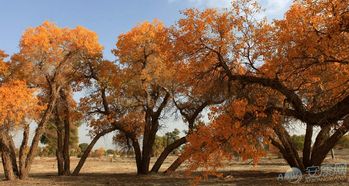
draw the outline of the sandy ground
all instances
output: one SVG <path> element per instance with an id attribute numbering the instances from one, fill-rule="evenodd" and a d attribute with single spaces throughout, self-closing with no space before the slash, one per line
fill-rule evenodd
<path id="1" fill-rule="evenodd" d="M 68 176 L 56 176 L 56 162 L 54 158 L 36 158 L 32 167 L 31 176 L 28 180 L 6 181 L 0 181 L 0 185 L 87 185 L 172 185 L 190 185 L 193 177 L 184 176 L 183 167 L 176 173 L 172 175 L 155 174 L 144 176 L 136 176 L 136 167 L 133 158 L 118 158 L 112 161 L 105 159 L 101 159 L 89 158 L 81 171 L 81 175 L 76 177 Z M 273 158 L 263 158 L 257 166 L 250 165 L 248 161 L 244 162 L 234 161 L 228 162 L 224 169 L 219 170 L 225 175 L 221 178 L 211 177 L 207 180 L 202 180 L 199 185 L 286 185 L 291 183 L 278 181 L 277 177 L 280 173 L 284 173 L 289 168 L 281 158 L 271 157 Z M 330 181 L 311 183 L 305 185 L 349 185 L 349 173 L 344 180 Z M 327 159 L 325 163 L 348 163 L 349 158 L 349 154 L 343 152 L 342 155 L 337 156 L 336 160 Z M 162 170 L 170 165 L 170 163 L 177 157 L 169 157 L 162 167 Z M 72 167 L 75 167 L 79 159 L 71 157 Z M 0 179 L 3 180 L 3 170 L 0 168 Z"/>

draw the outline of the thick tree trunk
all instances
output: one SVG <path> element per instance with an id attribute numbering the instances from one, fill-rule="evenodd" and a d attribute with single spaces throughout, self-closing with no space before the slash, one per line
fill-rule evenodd
<path id="1" fill-rule="evenodd" d="M 11 160 L 13 171 L 16 176 L 19 176 L 19 172 L 17 164 L 16 154 L 15 150 L 15 146 L 14 142 L 12 138 L 9 134 L 10 133 L 6 132 L 2 135 L 4 135 L 4 140 L 6 140 L 6 144 L 8 144 L 9 151 L 9 155 Z"/>
<path id="2" fill-rule="evenodd" d="M 344 123 L 340 128 L 336 130 L 334 134 L 332 135 L 317 148 L 313 151 L 312 156 L 312 162 L 314 166 L 318 166 L 321 165 L 321 164 L 326 157 L 327 155 L 330 151 L 336 144 L 349 130 L 349 118 L 347 118 Z"/>
<path id="3" fill-rule="evenodd" d="M 69 104 L 66 91 L 61 90 L 61 97 L 63 101 L 64 105 L 64 142 L 63 146 L 64 164 L 64 175 L 70 175 L 70 154 L 69 150 L 70 132 L 70 111 Z"/>
<path id="4" fill-rule="evenodd" d="M 12 161 L 10 155 L 9 149 L 6 147 L 4 147 L 4 144 L 1 144 L 2 148 L 2 161 L 3 165 L 4 173 L 6 180 L 15 180 L 16 178 L 16 177 L 13 170 Z"/>
<path id="5" fill-rule="evenodd" d="M 7 162 L 11 163 L 11 168 L 13 169 L 10 173 L 9 171 L 9 176 L 11 176 L 11 174 L 15 174 L 15 176 L 18 176 L 19 174 L 17 163 L 16 155 L 15 150 L 15 146 L 12 138 L 9 134 L 9 131 L 6 129 L 2 129 L 2 130 L 0 133 L 0 142 L 2 147 L 3 157 L 4 160 L 7 161 L 5 165 L 8 167 Z"/>
<path id="6" fill-rule="evenodd" d="M 277 135 L 284 149 L 284 150 L 279 149 L 281 153 L 286 153 L 282 155 L 289 160 L 291 163 L 290 165 L 294 167 L 301 168 L 299 169 L 304 170 L 305 168 L 302 161 L 299 156 L 295 146 L 293 144 L 290 136 L 284 127 L 280 125 L 274 127 L 274 131 Z"/>
<path id="7" fill-rule="evenodd" d="M 137 174 L 139 174 L 142 170 L 142 156 L 138 140 L 136 139 L 132 139 L 132 145 L 134 150 L 136 161 L 137 170 Z"/>
<path id="8" fill-rule="evenodd" d="M 64 175 L 64 165 L 63 148 L 63 130 L 62 121 L 60 117 L 58 105 L 57 103 L 55 107 L 55 113 L 54 111 L 55 116 L 55 120 L 57 139 L 56 138 L 57 142 L 56 157 L 57 163 L 58 175 L 60 176 Z"/>
<path id="9" fill-rule="evenodd" d="M 313 146 L 313 152 L 316 152 L 321 145 L 323 145 L 324 142 L 329 138 L 329 134 L 331 129 L 331 126 L 329 125 L 325 125 L 327 126 L 322 127 L 315 140 L 315 142 Z"/>
<path id="10" fill-rule="evenodd" d="M 59 127 L 57 127 L 57 144 L 56 155 L 57 161 L 58 175 L 64 175 L 64 166 L 63 149 L 63 136 L 62 132 L 63 132 L 61 128 Z"/>
<path id="11" fill-rule="evenodd" d="M 16 177 L 14 172 L 12 159 L 11 156 L 10 143 L 5 133 L 7 132 L 6 130 L 2 130 L 0 134 L 0 147 L 2 159 L 3 166 L 5 177 L 8 180 L 14 180 Z"/>
<path id="12" fill-rule="evenodd" d="M 310 157 L 311 159 L 311 148 L 312 142 L 313 126 L 308 124 L 307 124 L 306 128 L 306 132 L 304 140 L 303 153 L 303 163 L 305 167 L 311 166 Z"/>
<path id="13" fill-rule="evenodd" d="M 275 147 L 279 149 L 279 151 L 283 157 L 286 162 L 287 162 L 290 167 L 298 167 L 298 164 L 296 160 L 295 162 L 295 158 L 289 153 L 285 149 L 282 144 L 278 143 L 278 142 L 271 138 L 271 142 Z"/>
<path id="14" fill-rule="evenodd" d="M 149 172 L 149 166 L 152 153 L 153 149 L 153 145 L 155 140 L 155 138 L 158 128 L 159 124 L 158 122 L 158 118 L 155 118 L 149 115 L 149 118 L 146 117 L 147 125 L 145 128 L 144 135 L 142 150 L 142 154 L 141 171 L 137 173 L 140 174 L 148 174 Z"/>
<path id="15" fill-rule="evenodd" d="M 182 137 L 171 144 L 167 146 L 166 147 L 158 158 L 154 165 L 153 166 L 151 170 L 151 172 L 158 172 L 161 166 L 167 157 L 171 152 L 187 142 L 186 137 Z"/>
<path id="16" fill-rule="evenodd" d="M 29 135 L 29 125 L 27 124 L 25 124 L 23 131 L 23 137 L 21 145 L 19 151 L 19 178 L 22 179 L 22 172 L 25 172 L 25 163 L 26 155 L 26 150 L 28 145 Z"/>

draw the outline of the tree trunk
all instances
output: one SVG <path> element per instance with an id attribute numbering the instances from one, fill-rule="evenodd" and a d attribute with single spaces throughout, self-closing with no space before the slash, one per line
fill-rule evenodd
<path id="1" fill-rule="evenodd" d="M 186 137 L 183 137 L 170 144 L 167 146 L 166 147 L 158 158 L 154 165 L 153 166 L 151 170 L 151 172 L 158 172 L 161 166 L 167 157 L 171 152 L 187 142 Z"/>
<path id="2" fill-rule="evenodd" d="M 142 170 L 142 156 L 138 140 L 136 139 L 132 139 L 132 144 L 135 154 L 136 159 L 137 173 L 138 175 Z"/>
<path id="3" fill-rule="evenodd" d="M 316 152 L 321 145 L 329 138 L 329 134 L 331 129 L 331 126 L 329 125 L 325 125 L 327 126 L 322 127 L 316 138 L 315 142 L 313 146 L 313 152 Z"/>
<path id="4" fill-rule="evenodd" d="M 282 125 L 279 125 L 274 127 L 274 131 L 277 135 L 282 144 L 284 150 L 283 152 L 280 148 L 280 152 L 282 153 L 284 152 L 283 156 L 289 159 L 287 160 L 292 162 L 291 165 L 292 167 L 296 167 L 302 170 L 302 172 L 305 168 L 303 163 L 299 156 L 295 146 L 293 144 L 290 136 L 286 130 Z"/>
<path id="5" fill-rule="evenodd" d="M 62 128 L 58 127 L 57 128 L 57 144 L 56 155 L 57 161 L 58 175 L 64 175 L 64 166 L 63 149 L 63 143 L 62 145 L 63 139 Z"/>
<path id="6" fill-rule="evenodd" d="M 313 126 L 308 124 L 307 124 L 306 128 L 306 132 L 304 140 L 303 153 L 303 163 L 305 167 L 311 166 L 310 157 L 311 159 L 311 148 L 312 142 Z"/>
<path id="7" fill-rule="evenodd" d="M 100 138 L 101 137 L 113 131 L 119 129 L 116 126 L 109 129 L 107 129 L 101 132 L 95 136 L 88 146 L 84 152 L 72 174 L 73 176 L 77 176 L 80 172 L 80 171 L 89 155 L 89 154 L 93 148 L 96 143 Z"/>
<path id="8" fill-rule="evenodd" d="M 6 131 L 4 129 L 0 134 L 0 143 L 2 159 L 3 166 L 5 177 L 8 180 L 14 180 L 16 177 L 14 172 L 12 159 L 11 156 L 9 140 L 5 138 L 8 137 L 5 135 Z"/>
<path id="9" fill-rule="evenodd" d="M 277 149 L 278 147 L 279 151 L 290 167 L 296 167 L 298 166 L 296 162 L 295 163 L 295 159 L 291 156 L 290 155 L 281 144 L 274 140 L 275 139 L 270 138 L 271 140 L 272 145 L 274 145 Z"/>
<path id="10" fill-rule="evenodd" d="M 67 92 L 62 90 L 61 91 L 61 97 L 63 101 L 64 105 L 64 142 L 63 146 L 64 164 L 64 175 L 70 175 L 70 154 L 69 150 L 70 132 L 70 108 L 67 96 Z"/>
<path id="11" fill-rule="evenodd" d="M 29 135 L 29 125 L 27 124 L 25 124 L 23 131 L 23 137 L 21 145 L 19 151 L 19 178 L 22 179 L 23 179 L 22 176 L 23 175 L 22 172 L 25 172 L 25 163 L 26 155 L 26 150 L 28 145 Z"/>
<path id="12" fill-rule="evenodd" d="M 344 123 L 340 128 L 336 130 L 334 134 L 325 141 L 319 147 L 313 151 L 312 156 L 312 161 L 314 166 L 318 166 L 321 165 L 321 164 L 326 157 L 332 148 L 333 149 L 337 142 L 348 132 L 349 128 L 349 118 L 347 118 Z"/>
<path id="13" fill-rule="evenodd" d="M 1 146 L 2 146 L 2 161 L 3 165 L 4 173 L 6 180 L 15 180 L 16 178 L 16 177 L 13 171 L 12 161 L 10 155 L 10 153 L 6 147 L 5 148 L 3 143 Z"/>
<path id="14" fill-rule="evenodd" d="M 143 145 L 142 150 L 142 154 L 141 171 L 137 173 L 140 174 L 148 174 L 149 172 L 149 166 L 152 153 L 153 149 L 153 146 L 155 139 L 156 134 L 159 126 L 158 119 L 151 116 L 148 117 L 150 118 L 146 118 L 147 121 L 144 133 Z"/>
<path id="15" fill-rule="evenodd" d="M 183 154 L 179 156 L 167 169 L 164 173 L 166 174 L 170 174 L 177 170 L 177 169 L 183 162 L 189 158 L 189 156 Z"/>
<path id="16" fill-rule="evenodd" d="M 70 134 L 69 136 L 70 130 L 70 125 L 69 123 L 71 122 L 65 122 L 65 127 L 64 134 L 65 132 L 64 141 L 64 146 L 63 150 L 65 151 L 63 151 L 64 157 L 64 175 L 70 175 L 70 157 L 69 146 L 69 142 Z"/>
<path id="17" fill-rule="evenodd" d="M 52 92 L 51 95 L 49 103 L 42 117 L 40 122 L 39 122 L 29 150 L 28 154 L 26 158 L 25 164 L 25 168 L 21 173 L 20 178 L 22 179 L 26 179 L 29 175 L 30 169 L 37 151 L 40 140 L 41 137 L 44 131 L 45 124 L 46 124 L 55 106 L 57 96 L 57 92 Z M 53 91 L 57 91 L 56 89 L 52 89 Z"/>
<path id="18" fill-rule="evenodd" d="M 56 104 L 54 113 L 55 115 L 55 120 L 57 139 L 56 138 L 57 142 L 56 157 L 57 163 L 58 175 L 60 176 L 64 175 L 64 165 L 63 148 L 63 132 L 62 121 L 60 117 L 59 111 L 58 104 Z"/>

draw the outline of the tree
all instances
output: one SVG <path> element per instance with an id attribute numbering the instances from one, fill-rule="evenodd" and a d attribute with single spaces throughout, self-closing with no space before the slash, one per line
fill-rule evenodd
<path id="1" fill-rule="evenodd" d="M 272 143 L 278 147 L 290 166 L 304 168 L 311 165 L 320 165 L 329 151 L 335 144 L 348 130 L 348 123 L 346 118 L 348 114 L 347 74 L 347 31 L 347 20 L 346 1 L 335 1 L 331 2 L 325 1 L 296 1 L 283 20 L 276 20 L 272 25 L 264 21 L 259 21 L 253 17 L 253 13 L 258 12 L 258 5 L 253 1 L 242 1 L 233 3 L 231 12 L 219 11 L 209 9 L 202 12 L 190 9 L 184 12 L 186 17 L 178 22 L 177 35 L 179 53 L 186 53 L 189 61 L 195 63 L 201 70 L 202 74 L 214 77 L 214 73 L 219 73 L 222 79 L 226 79 L 232 83 L 237 82 L 257 88 L 263 87 L 269 96 L 273 95 L 276 99 L 269 101 L 265 113 L 275 112 L 279 114 L 279 124 L 273 128 L 277 139 L 272 139 Z M 299 157 L 287 131 L 285 127 L 290 118 L 306 123 L 307 129 L 303 151 L 303 160 Z M 311 149 L 312 129 L 315 125 L 322 128 Z M 331 129 L 335 130 L 332 135 L 327 132 Z"/>
<path id="2" fill-rule="evenodd" d="M 135 143 L 143 129 L 142 125 L 143 121 L 139 119 L 145 116 L 141 113 L 137 112 L 128 106 L 133 103 L 128 100 L 124 95 L 124 90 L 121 88 L 125 85 L 123 79 L 115 75 L 123 73 L 121 71 L 115 63 L 99 59 L 90 62 L 84 72 L 87 79 L 84 85 L 85 88 L 89 88 L 91 94 L 88 94 L 80 100 L 79 110 L 84 114 L 84 118 L 92 129 L 90 132 L 92 139 L 80 159 L 78 164 L 73 171 L 73 175 L 78 175 L 95 144 L 103 136 L 111 132 L 118 131 L 120 139 L 122 139 L 126 142 L 132 141 L 132 143 Z"/>
<path id="3" fill-rule="evenodd" d="M 88 146 L 88 144 L 86 143 L 81 143 L 80 142 L 79 147 L 81 153 L 85 152 Z"/>
<path id="4" fill-rule="evenodd" d="M 50 155 L 56 155 L 57 159 L 58 174 L 63 176 L 64 172 L 64 162 L 62 148 L 63 150 L 63 139 L 62 135 L 64 130 L 60 125 L 60 123 L 59 122 L 57 127 L 56 119 L 55 121 L 54 117 L 47 125 L 45 132 L 42 136 L 41 140 L 40 140 L 42 144 L 46 145 L 45 147 Z M 71 127 L 70 125 L 69 146 L 69 154 L 80 152 L 80 150 L 78 144 L 79 140 L 78 127 L 82 124 L 78 121 L 73 121 Z M 61 117 L 59 115 L 55 117 Z M 61 121 L 63 120 L 59 120 L 57 121 Z M 57 130 L 60 129 L 62 130 Z"/>
<path id="5" fill-rule="evenodd" d="M 104 156 L 105 156 L 106 151 L 105 150 L 102 146 L 101 148 L 96 149 L 94 152 L 94 156 L 99 158 L 100 159 Z"/>
<path id="6" fill-rule="evenodd" d="M 137 109 L 144 113 L 144 129 L 142 135 L 142 150 L 137 139 L 134 139 L 133 147 L 136 155 L 137 169 L 137 174 L 147 174 L 149 171 L 150 158 L 153 153 L 153 147 L 155 140 L 156 134 L 159 128 L 159 120 L 170 100 L 171 95 L 168 88 L 171 84 L 171 79 L 175 72 L 171 67 L 170 54 L 166 51 L 172 47 L 169 42 L 168 31 L 161 22 L 155 21 L 151 23 L 145 22 L 130 30 L 128 33 L 120 35 L 116 44 L 117 48 L 113 52 L 118 58 L 121 65 L 125 67 L 123 70 L 125 72 L 124 79 L 129 83 L 125 87 L 125 96 L 134 103 L 132 107 L 137 107 Z"/>
<path id="7" fill-rule="evenodd" d="M 13 56 L 10 64 L 11 76 L 16 79 L 26 80 L 28 86 L 37 88 L 37 94 L 40 98 L 40 104 L 46 106 L 37 122 L 37 128 L 27 154 L 24 149 L 28 148 L 28 140 L 29 126 L 25 127 L 23 140 L 20 148 L 19 173 L 19 177 L 23 179 L 27 178 L 41 137 L 44 132 L 44 129 L 55 107 L 56 102 L 61 92 L 67 88 L 68 84 L 74 80 L 77 81 L 80 74 L 78 70 L 87 60 L 100 56 L 102 48 L 98 43 L 96 34 L 82 27 L 78 27 L 74 29 L 60 28 L 53 24 L 45 21 L 43 24 L 37 27 L 28 29 L 24 33 L 20 42 L 20 52 Z"/>
<path id="8" fill-rule="evenodd" d="M 25 120 L 32 120 L 38 117 L 37 113 L 41 111 L 42 108 L 39 104 L 38 98 L 34 95 L 35 89 L 29 88 L 26 86 L 26 82 L 20 80 L 12 79 L 11 74 L 9 67 L 9 63 L 4 61 L 4 58 L 8 56 L 2 51 L 0 49 L 0 96 L 2 100 L 0 104 L 0 149 L 2 157 L 2 161 L 5 175 L 6 179 L 11 180 L 15 179 L 20 173 L 17 165 L 14 142 L 10 134 L 11 131 L 18 128 L 24 128 L 28 127 Z"/>
<path id="9" fill-rule="evenodd" d="M 295 144 L 295 147 L 297 151 L 302 151 L 303 149 L 304 143 L 305 139 L 304 141 L 304 135 L 292 135 L 291 138 L 292 143 Z"/>

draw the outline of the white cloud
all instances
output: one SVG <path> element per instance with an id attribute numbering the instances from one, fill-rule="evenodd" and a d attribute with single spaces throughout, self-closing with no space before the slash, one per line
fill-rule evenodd
<path id="1" fill-rule="evenodd" d="M 281 18 L 285 12 L 286 12 L 290 5 L 292 1 L 293 0 L 257 0 L 265 11 L 264 14 L 269 18 Z M 169 3 L 181 2 L 185 2 L 190 4 L 190 6 L 201 8 L 225 8 L 230 6 L 231 0 L 168 0 Z"/>

